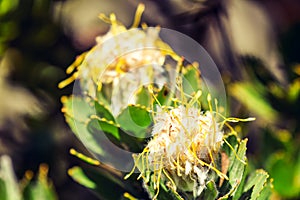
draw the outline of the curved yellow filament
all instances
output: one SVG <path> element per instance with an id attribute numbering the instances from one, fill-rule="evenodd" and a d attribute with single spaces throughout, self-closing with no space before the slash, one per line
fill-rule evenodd
<path id="1" fill-rule="evenodd" d="M 58 87 L 61 89 L 65 87 L 74 81 L 78 76 L 78 72 L 75 72 L 72 76 L 62 81 L 58 84 Z"/>
<path id="2" fill-rule="evenodd" d="M 145 5 L 143 4 L 139 4 L 136 11 L 133 23 L 131 27 L 132 28 L 137 28 L 140 23 L 142 15 L 145 9 Z"/>

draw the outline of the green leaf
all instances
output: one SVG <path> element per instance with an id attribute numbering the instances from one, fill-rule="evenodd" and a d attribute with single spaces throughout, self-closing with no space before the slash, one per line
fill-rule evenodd
<path id="1" fill-rule="evenodd" d="M 236 136 L 234 135 L 226 135 L 224 139 L 232 146 L 230 147 L 227 143 L 224 143 L 222 146 L 222 151 L 226 153 L 228 156 L 228 157 L 230 156 L 234 156 L 234 154 L 232 154 L 232 150 L 231 147 L 236 147 L 237 147 L 239 143 Z M 236 149 L 235 150 L 236 152 Z M 232 165 L 232 162 L 231 163 Z"/>
<path id="2" fill-rule="evenodd" d="M 71 128 L 72 130 L 75 134 L 87 148 L 93 152 L 94 152 L 103 156 L 105 155 L 105 153 L 101 147 L 99 145 L 93 134 L 88 131 L 88 128 L 86 124 L 82 122 L 77 121 L 72 118 L 66 116 L 66 120 Z"/>
<path id="3" fill-rule="evenodd" d="M 186 70 L 183 76 L 182 85 L 183 83 L 183 90 L 185 93 L 190 95 L 195 92 L 201 89 L 200 78 L 200 74 L 198 69 L 191 65 L 192 66 L 188 66 L 185 70 Z"/>
<path id="4" fill-rule="evenodd" d="M 171 189 L 166 187 L 165 181 L 162 179 L 159 185 L 160 188 L 159 191 L 158 195 L 156 199 L 162 200 L 166 199 L 179 200 L 183 200 L 183 198 L 175 191 Z M 157 191 L 154 187 L 153 175 L 150 176 L 150 181 L 147 183 L 144 182 L 144 187 L 147 191 L 152 200 L 153 199 L 157 193 Z"/>
<path id="5" fill-rule="evenodd" d="M 102 83 L 102 87 L 100 91 L 97 88 L 96 92 L 96 96 L 99 102 L 100 100 L 104 105 L 109 106 L 110 106 L 111 103 L 112 91 L 113 88 L 112 83 Z M 96 85 L 95 87 L 97 87 Z"/>
<path id="6" fill-rule="evenodd" d="M 273 186 L 271 180 L 268 180 L 266 184 L 260 194 L 257 199 L 260 200 L 269 200 L 272 193 L 272 190 Z"/>
<path id="7" fill-rule="evenodd" d="M 274 188 L 278 194 L 279 193 L 282 196 L 286 198 L 291 198 L 296 197 L 300 194 L 300 190 L 299 177 L 300 177 L 299 170 L 299 162 L 297 167 L 297 159 L 291 157 L 288 153 L 279 152 L 274 154 L 269 158 L 271 161 L 269 169 L 270 174 L 273 179 L 274 177 Z M 286 186 L 288 185 L 289 187 Z"/>
<path id="8" fill-rule="evenodd" d="M 239 200 L 241 197 L 242 196 L 245 183 L 246 177 L 247 177 L 247 173 L 248 171 L 246 166 L 244 169 L 244 170 L 243 174 L 242 179 L 240 182 L 240 183 L 237 188 L 233 196 L 233 200 Z"/>
<path id="9" fill-rule="evenodd" d="M 256 172 L 251 174 L 250 175 L 247 180 L 245 184 L 244 191 L 245 192 L 252 190 L 251 196 L 251 200 L 256 200 L 259 196 L 264 187 L 269 176 L 268 173 L 263 170 L 256 170 Z"/>
<path id="10" fill-rule="evenodd" d="M 65 113 L 65 117 L 67 122 L 72 130 L 75 134 L 87 148 L 93 152 L 94 152 L 103 156 L 106 154 L 103 150 L 99 145 L 96 140 L 94 135 L 88 131 L 88 128 L 86 123 L 90 120 L 90 116 L 94 114 L 95 112 L 90 105 L 90 104 L 85 101 L 79 97 L 71 96 L 71 97 L 63 99 L 63 112 Z"/>
<path id="11" fill-rule="evenodd" d="M 46 173 L 45 175 L 43 171 L 41 171 L 41 167 L 40 169 L 37 182 L 31 182 L 30 184 L 26 186 L 23 193 L 24 195 L 24 199 L 33 200 L 56 200 L 57 198 L 57 197 L 54 190 L 52 185 L 49 181 Z"/>
<path id="12" fill-rule="evenodd" d="M 5 181 L 1 179 L 3 178 L 1 176 L 0 178 L 0 199 L 6 200 L 6 196 L 7 196 L 6 192 Z"/>
<path id="13" fill-rule="evenodd" d="M 265 92 L 261 89 L 260 85 L 248 83 L 238 83 L 231 85 L 230 90 L 231 94 L 247 107 L 250 110 L 258 115 L 263 119 L 268 122 L 272 122 L 273 123 L 277 118 L 278 114 L 271 106 L 266 100 L 265 96 Z"/>
<path id="14" fill-rule="evenodd" d="M 0 157 L 0 175 L 1 185 L 0 189 L 2 190 L 0 195 L 1 199 L 6 200 L 20 200 L 22 199 L 19 187 L 14 173 L 13 168 L 11 161 L 11 160 L 7 155 L 6 157 L 5 155 Z"/>
<path id="15" fill-rule="evenodd" d="M 136 104 L 139 104 L 144 106 L 149 107 L 151 103 L 151 96 L 148 90 L 144 85 L 143 87 L 141 87 L 136 95 Z"/>
<path id="16" fill-rule="evenodd" d="M 131 132 L 135 137 L 144 138 L 146 137 L 148 127 L 151 125 L 152 121 L 150 112 L 147 110 L 145 106 L 130 105 L 124 109 L 117 118 L 117 121 L 120 126 L 123 130 Z"/>
<path id="17" fill-rule="evenodd" d="M 240 183 L 242 179 L 245 170 L 246 156 L 246 152 L 247 146 L 246 148 L 247 140 L 248 139 L 245 139 L 240 142 L 238 149 L 236 153 L 232 152 L 230 158 L 229 158 L 231 163 L 229 169 L 229 180 L 230 184 L 234 187 Z"/>
<path id="18" fill-rule="evenodd" d="M 23 193 L 21 193 L 17 180 L 13 171 L 13 167 L 10 158 L 7 156 L 2 156 L 0 159 L 0 200 L 20 200 L 24 199 L 33 200 L 56 200 L 57 198 L 54 190 L 52 186 L 47 177 L 48 167 L 40 167 L 38 178 L 36 182 L 23 182 Z"/>
<path id="19" fill-rule="evenodd" d="M 105 118 L 107 120 L 115 122 L 114 116 L 113 116 L 108 107 L 107 107 L 101 102 L 94 101 L 94 106 L 97 116 L 101 118 Z"/>
<path id="20" fill-rule="evenodd" d="M 72 177 L 73 180 L 82 185 L 86 187 L 91 189 L 95 189 L 96 187 L 96 183 L 95 183 L 89 179 L 80 167 L 75 166 L 75 167 L 72 168 L 68 170 L 68 174 Z"/>
<path id="21" fill-rule="evenodd" d="M 70 97 L 63 97 L 63 101 L 62 99 L 63 105 L 63 111 L 67 116 L 72 118 L 78 121 L 85 122 L 88 120 L 91 115 L 96 114 L 96 112 L 93 108 L 93 105 L 83 99 L 83 97 L 80 97 L 72 96 Z"/>
<path id="22" fill-rule="evenodd" d="M 170 87 L 169 89 L 166 85 L 164 86 L 158 91 L 156 95 L 156 100 L 157 98 L 158 102 L 154 101 L 154 105 L 158 104 L 163 105 L 170 105 L 171 103 L 171 97 L 174 96 L 174 95 L 170 89 Z"/>
<path id="23" fill-rule="evenodd" d="M 131 188 L 131 185 L 125 185 L 120 179 L 120 177 L 117 177 L 107 171 L 104 170 L 99 168 L 89 168 L 83 169 L 77 166 L 76 166 L 68 170 L 69 175 L 77 182 L 82 185 L 90 189 L 97 195 L 99 199 L 109 200 L 112 199 L 120 199 L 125 191 L 130 191 L 131 193 L 135 191 Z"/>
<path id="24" fill-rule="evenodd" d="M 118 127 L 112 122 L 114 121 L 109 121 L 104 118 L 93 118 L 95 119 L 90 120 L 87 126 L 88 129 L 91 134 L 95 136 L 95 138 L 97 138 L 97 134 L 102 134 L 107 133 L 113 136 L 115 139 L 120 140 L 120 136 L 119 134 Z"/>
<path id="25" fill-rule="evenodd" d="M 238 189 L 243 181 L 246 170 L 246 147 L 247 139 L 242 140 L 238 143 L 236 136 L 232 135 L 224 139 L 229 143 L 233 149 L 231 149 L 227 143 L 223 145 L 228 147 L 222 147 L 224 148 L 226 153 L 229 153 L 229 158 L 228 158 L 230 162 L 229 164 L 228 173 L 229 180 L 224 183 L 220 191 L 223 195 L 225 191 L 225 195 L 220 198 L 221 199 L 226 199 L 232 196 L 234 197 L 237 191 L 238 191 L 237 196 L 241 195 L 240 194 L 240 189 L 238 190 Z M 231 145 L 237 144 L 234 146 Z"/>
<path id="26" fill-rule="evenodd" d="M 7 14 L 12 11 L 16 9 L 19 4 L 19 0 L 15 0 L 7 1 L 3 0 L 1 1 L 0 2 L 0 16 L 2 16 Z"/>
<path id="27" fill-rule="evenodd" d="M 203 192 L 203 198 L 200 199 L 217 199 L 218 193 L 216 186 L 214 181 L 210 181 L 206 184 L 206 188 Z"/>

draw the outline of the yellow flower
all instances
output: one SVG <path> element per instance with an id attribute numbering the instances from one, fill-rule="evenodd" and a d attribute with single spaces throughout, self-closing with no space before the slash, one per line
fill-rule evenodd
<path id="1" fill-rule="evenodd" d="M 165 184 L 176 193 L 178 187 L 181 191 L 188 192 L 192 192 L 195 198 L 199 196 L 205 188 L 208 181 L 214 179 L 213 172 L 222 179 L 228 179 L 225 173 L 221 170 L 221 166 L 218 160 L 220 155 L 220 148 L 224 142 L 235 152 L 233 148 L 224 138 L 223 126 L 226 125 L 232 134 L 236 134 L 231 126 L 226 122 L 251 121 L 255 118 L 240 119 L 232 117 L 226 118 L 219 113 L 217 107 L 217 101 L 215 100 L 216 111 L 213 111 L 210 93 L 207 97 L 208 105 L 209 110 L 205 112 L 198 108 L 196 103 L 201 95 L 201 91 L 198 91 L 194 96 L 190 96 L 189 100 L 182 97 L 183 101 L 174 98 L 174 101 L 179 106 L 158 106 L 155 111 L 151 111 L 154 113 L 153 119 L 154 123 L 152 131 L 152 138 L 145 147 L 142 153 L 133 156 L 135 161 L 135 165 L 132 172 L 125 176 L 126 180 L 133 172 L 136 167 L 140 170 L 140 176 L 137 178 L 143 178 L 145 182 L 152 182 L 156 190 L 156 194 L 152 199 L 156 199 L 159 193 L 160 184 Z M 237 157 L 238 161 L 244 162 L 241 158 Z"/>
<path id="2" fill-rule="evenodd" d="M 153 139 L 146 145 L 147 157 L 147 161 L 151 170 L 158 169 L 163 169 L 170 173 L 175 181 L 182 176 L 185 179 L 190 179 L 193 183 L 194 196 L 199 196 L 201 192 L 205 187 L 209 166 L 203 166 L 203 163 L 207 163 L 211 164 L 212 156 L 214 153 L 218 151 L 223 139 L 223 131 L 221 131 L 219 125 L 214 118 L 213 113 L 209 111 L 204 113 L 194 107 L 188 107 L 181 105 L 179 107 L 168 110 L 162 110 L 158 108 L 158 111 L 154 119 L 155 123 L 152 131 Z"/>
<path id="3" fill-rule="evenodd" d="M 140 21 L 141 15 L 144 9 L 144 5 L 140 4 L 137 9 L 135 19 L 131 28 L 127 29 L 123 24 L 118 21 L 113 13 L 108 17 L 100 14 L 100 18 L 111 25 L 110 30 L 103 36 L 96 37 L 97 44 L 89 51 L 80 57 L 67 69 L 67 73 L 71 73 L 74 69 L 78 69 L 71 77 L 59 84 L 60 89 L 76 79 L 79 79 L 81 88 L 85 94 L 92 97 L 96 97 L 96 93 L 102 89 L 103 83 L 112 87 L 110 96 L 112 104 L 112 113 L 117 114 L 124 107 L 130 103 L 134 103 L 132 97 L 134 93 L 138 90 L 141 85 L 145 85 L 151 83 L 156 83 L 161 86 L 168 81 L 167 70 L 164 65 L 166 56 L 169 55 L 175 60 L 179 60 L 179 56 L 175 54 L 169 46 L 159 38 L 160 27 L 149 27 L 142 25 L 142 29 L 136 28 Z"/>

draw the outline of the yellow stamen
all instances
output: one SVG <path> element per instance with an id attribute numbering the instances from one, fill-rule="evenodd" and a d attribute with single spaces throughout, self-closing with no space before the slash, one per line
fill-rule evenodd
<path id="1" fill-rule="evenodd" d="M 155 153 L 153 157 L 153 163 L 154 161 L 153 166 L 153 178 L 154 188 L 155 190 L 157 185 L 156 184 L 156 162 L 157 164 L 156 159 Z"/>
<path id="2" fill-rule="evenodd" d="M 126 191 L 123 195 L 124 197 L 130 200 L 138 200 L 138 199 L 134 197 L 130 194 L 127 192 Z"/>
<path id="3" fill-rule="evenodd" d="M 84 161 L 92 165 L 96 165 L 96 166 L 100 165 L 100 162 L 99 161 L 89 157 L 83 154 L 76 151 L 75 149 L 71 148 L 70 150 L 70 154 L 75 156 Z"/>
<path id="4" fill-rule="evenodd" d="M 195 103 L 196 102 L 198 101 L 202 94 L 202 91 L 198 90 L 196 93 L 189 102 L 188 104 L 191 106 L 193 106 Z"/>
<path id="5" fill-rule="evenodd" d="M 59 83 L 58 87 L 61 89 L 65 87 L 74 81 L 78 76 L 78 72 L 75 72 L 72 76 L 64 80 Z"/>
<path id="6" fill-rule="evenodd" d="M 148 90 L 151 95 L 159 106 L 162 107 L 162 106 L 159 101 L 155 95 L 153 91 L 153 86 L 152 85 L 148 85 Z"/>
<path id="7" fill-rule="evenodd" d="M 116 17 L 117 16 L 113 13 L 111 13 L 110 16 L 111 25 L 113 26 L 117 26 L 118 24 Z"/>
<path id="8" fill-rule="evenodd" d="M 144 180 L 145 178 L 144 173 L 145 169 L 144 166 L 144 162 L 145 158 L 144 160 L 144 154 L 141 155 L 142 159 L 142 168 L 140 170 L 141 172 L 137 179 L 138 180 L 142 177 Z"/>
<path id="9" fill-rule="evenodd" d="M 126 61 L 122 58 L 120 58 L 117 63 L 115 69 L 115 71 L 119 73 L 119 74 L 123 74 L 125 71 L 121 68 L 124 66 L 125 62 Z"/>
<path id="10" fill-rule="evenodd" d="M 216 125 L 213 112 L 211 101 L 211 96 L 209 93 L 207 96 L 208 106 L 209 104 L 209 109 L 211 114 L 213 127 L 213 134 L 211 138 L 210 136 L 211 140 L 210 143 L 214 143 L 216 136 Z M 215 149 L 215 146 L 212 147 Z"/>
<path id="11" fill-rule="evenodd" d="M 69 74 L 70 74 L 81 64 L 85 57 L 87 53 L 88 52 L 85 52 L 81 54 L 82 55 L 77 56 L 75 61 L 66 69 L 66 73 Z"/>
<path id="12" fill-rule="evenodd" d="M 144 30 L 148 28 L 148 25 L 146 23 L 142 23 L 141 26 L 143 30 L 144 28 Z"/>
<path id="13" fill-rule="evenodd" d="M 213 170 L 221 177 L 226 178 L 224 179 L 228 180 L 228 177 L 220 171 L 214 167 L 207 163 L 199 159 L 195 153 L 189 150 L 190 152 L 193 156 L 199 163 L 200 164 L 203 166 L 206 166 Z"/>
<path id="14" fill-rule="evenodd" d="M 62 96 L 61 98 L 61 102 L 64 103 L 66 103 L 68 99 L 68 97 L 66 96 Z"/>
<path id="15" fill-rule="evenodd" d="M 224 138 L 223 139 L 224 141 L 229 147 L 233 152 L 236 158 L 245 165 L 246 165 L 246 162 L 240 158 L 239 157 L 236 152 L 236 151 L 228 141 Z"/>
<path id="16" fill-rule="evenodd" d="M 131 28 L 137 28 L 141 20 L 141 17 L 145 9 L 145 5 L 143 4 L 139 4 L 136 11 L 133 24 L 132 24 Z"/>
<path id="17" fill-rule="evenodd" d="M 157 178 L 156 187 L 157 185 L 157 190 L 156 194 L 153 198 L 153 199 L 157 199 L 158 193 L 159 195 L 160 183 L 161 173 L 163 168 L 162 167 L 162 157 L 161 157 L 159 169 Z"/>
<path id="18" fill-rule="evenodd" d="M 177 156 L 177 163 L 176 161 L 177 169 L 177 174 L 178 176 L 182 176 L 181 172 L 180 171 L 180 162 L 179 153 Z"/>
<path id="19" fill-rule="evenodd" d="M 164 170 L 166 169 L 163 169 L 163 172 L 167 178 L 168 178 L 172 185 L 173 186 L 173 190 L 176 191 L 177 188 L 175 183 L 168 173 Z"/>
<path id="20" fill-rule="evenodd" d="M 209 154 L 209 156 L 214 167 L 216 167 L 212 153 L 211 149 L 207 147 Z"/>
<path id="21" fill-rule="evenodd" d="M 148 152 L 148 148 L 144 148 L 143 152 L 136 157 L 138 158 L 134 160 L 134 166 L 129 174 L 127 174 L 124 178 L 125 180 L 129 178 L 134 172 L 137 167 L 137 164 L 140 158 L 144 153 Z M 135 155 L 133 153 L 133 159 Z"/>
<path id="22" fill-rule="evenodd" d="M 108 24 L 111 24 L 111 22 L 110 18 L 105 15 L 106 14 L 100 13 L 98 17 L 104 22 Z"/>
<path id="23" fill-rule="evenodd" d="M 219 112 L 218 107 L 218 100 L 217 99 L 213 99 L 215 100 L 215 105 L 216 113 L 218 113 Z"/>

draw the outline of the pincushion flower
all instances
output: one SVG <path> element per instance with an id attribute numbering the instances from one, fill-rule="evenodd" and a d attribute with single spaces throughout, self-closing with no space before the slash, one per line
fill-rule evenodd
<path id="1" fill-rule="evenodd" d="M 74 64 L 67 69 L 67 73 L 71 73 L 76 67 L 77 71 L 69 78 L 59 84 L 60 89 L 76 79 L 80 79 L 80 85 L 85 94 L 92 97 L 97 97 L 97 93 L 102 89 L 103 84 L 110 85 L 111 89 L 110 100 L 113 104 L 112 109 L 113 114 L 118 114 L 120 110 L 130 103 L 134 103 L 134 99 L 132 99 L 133 93 L 142 85 L 154 82 L 161 86 L 168 81 L 168 76 L 166 76 L 166 70 L 164 64 L 166 55 L 170 55 L 174 59 L 178 60 L 179 56 L 176 55 L 168 45 L 159 38 L 160 27 L 147 27 L 144 23 L 141 29 L 137 29 L 142 13 L 144 9 L 144 5 L 140 4 L 137 10 L 134 22 L 131 28 L 127 29 L 121 22 L 117 21 L 116 17 L 113 13 L 108 17 L 100 14 L 100 18 L 111 25 L 110 30 L 103 36 L 96 37 L 96 45 L 88 52 L 81 55 Z"/>
<path id="2" fill-rule="evenodd" d="M 141 173 L 140 176 L 144 178 L 146 182 L 149 181 L 149 175 L 153 172 L 154 186 L 157 190 L 156 196 L 152 197 L 155 199 L 159 192 L 160 179 L 163 177 L 169 181 L 174 192 L 178 186 L 182 190 L 189 192 L 193 192 L 194 197 L 199 196 L 205 187 L 207 182 L 213 177 L 208 175 L 213 171 L 223 179 L 228 177 L 220 171 L 216 165 L 215 160 L 218 153 L 223 142 L 223 136 L 224 134 L 222 129 L 223 123 L 217 121 L 219 114 L 211 110 L 205 112 L 193 105 L 189 104 L 183 104 L 176 107 L 157 107 L 154 117 L 154 123 L 152 131 L 152 138 L 148 143 L 142 153 L 134 156 L 136 164 Z M 180 183 L 185 182 L 184 186 Z M 211 98 L 209 94 L 209 99 Z"/>
<path id="3" fill-rule="evenodd" d="M 175 159 L 182 154 L 184 158 L 184 163 L 187 162 L 195 163 L 194 157 L 191 153 L 190 148 L 195 148 L 195 152 L 198 158 L 201 159 L 208 160 L 207 156 L 211 150 L 217 150 L 222 142 L 223 132 L 220 130 L 219 126 L 213 118 L 213 114 L 209 111 L 204 113 L 193 107 L 189 108 L 182 105 L 167 111 L 159 110 L 154 119 L 156 123 L 155 124 L 152 132 L 153 138 L 147 145 L 149 149 L 149 159 L 150 161 L 154 160 L 154 157 L 163 156 Z M 171 167 L 174 163 L 170 162 L 169 164 Z"/>
<path id="4" fill-rule="evenodd" d="M 202 166 L 203 162 L 211 160 L 210 155 L 218 149 L 222 143 L 223 132 L 220 129 L 218 124 L 213 119 L 213 114 L 209 111 L 204 113 L 193 107 L 189 108 L 181 105 L 177 108 L 174 108 L 168 111 L 160 111 L 155 117 L 156 124 L 155 124 L 152 132 L 153 138 L 148 144 L 146 148 L 148 149 L 148 160 L 151 168 L 157 168 L 162 167 L 170 172 L 176 170 L 177 176 L 193 177 L 194 187 L 195 188 L 194 195 L 196 196 L 200 195 L 201 191 L 204 189 L 207 177 L 207 167 Z M 162 163 L 157 164 L 155 163 L 162 159 Z"/>

